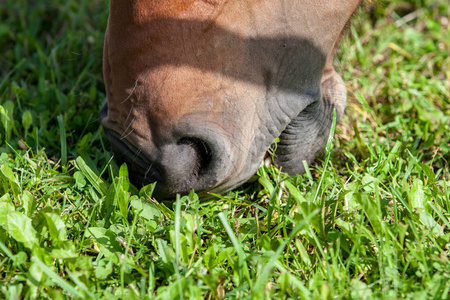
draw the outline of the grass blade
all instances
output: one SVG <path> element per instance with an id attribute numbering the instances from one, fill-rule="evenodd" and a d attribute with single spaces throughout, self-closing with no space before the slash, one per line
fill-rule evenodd
<path id="1" fill-rule="evenodd" d="M 309 221 L 316 213 L 312 213 L 298 223 L 297 224 L 286 239 L 284 241 L 278 248 L 274 255 L 271 256 L 270 260 L 266 263 L 253 286 L 252 295 L 257 299 L 263 296 L 264 287 L 268 280 L 271 275 L 272 270 L 275 266 L 278 259 L 288 243 L 295 237 L 300 230 L 304 228 Z"/>
<path id="2" fill-rule="evenodd" d="M 231 227 L 229 226 L 228 221 L 222 211 L 218 215 L 220 220 L 222 223 L 235 249 L 238 255 L 238 259 L 239 277 L 241 281 L 244 276 L 245 276 L 251 287 L 251 283 L 250 280 L 248 276 L 248 271 L 246 261 L 245 262 L 246 257 L 241 245 L 235 235 Z"/>
<path id="3" fill-rule="evenodd" d="M 77 157 L 75 161 L 75 167 L 81 171 L 85 176 L 88 180 L 101 195 L 106 195 L 109 187 L 107 183 L 101 178 L 95 174 L 92 170 L 85 162 L 82 157 Z"/>
<path id="4" fill-rule="evenodd" d="M 67 140 L 66 136 L 65 123 L 63 115 L 58 115 L 57 120 L 58 120 L 60 137 L 61 153 L 61 162 L 62 166 L 65 166 L 67 163 Z"/>
<path id="5" fill-rule="evenodd" d="M 69 283 L 63 279 L 45 264 L 38 258 L 34 256 L 30 259 L 35 263 L 36 263 L 41 270 L 58 285 L 65 291 L 70 295 L 73 297 L 84 298 L 84 295 L 78 291 Z"/>
<path id="6" fill-rule="evenodd" d="M 323 165 L 324 167 L 321 178 L 319 182 L 315 196 L 313 200 L 313 203 L 315 203 L 318 197 L 323 180 L 325 176 L 328 165 L 329 160 L 331 156 L 333 144 L 335 128 L 336 128 L 336 111 L 334 108 L 333 113 L 333 117 L 332 124 L 328 137 L 325 149 L 326 153 L 325 160 Z"/>

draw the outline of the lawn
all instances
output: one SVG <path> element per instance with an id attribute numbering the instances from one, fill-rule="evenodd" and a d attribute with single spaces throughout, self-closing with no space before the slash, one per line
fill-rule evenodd
<path id="1" fill-rule="evenodd" d="M 450 3 L 446 0 L 387 1 L 360 11 L 348 29 L 337 55 L 336 66 L 347 85 L 349 97 L 345 115 L 336 127 L 334 139 L 329 139 L 326 152 L 317 158 L 306 174 L 290 177 L 273 167 L 259 169 L 257 181 L 202 203 L 194 193 L 161 204 L 152 199 L 152 186 L 137 189 L 129 183 L 127 168 L 114 163 L 108 142 L 99 125 L 98 112 L 106 97 L 101 74 L 102 45 L 108 10 L 106 1 L 70 0 L 39 1 L 1 0 L 0 8 L 0 299 L 63 299 L 67 298 L 106 299 L 215 299 L 219 298 L 258 299 L 450 299 L 450 30 Z"/>

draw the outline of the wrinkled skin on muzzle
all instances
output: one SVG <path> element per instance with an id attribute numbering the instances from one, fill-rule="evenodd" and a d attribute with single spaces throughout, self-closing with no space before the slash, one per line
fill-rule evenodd
<path id="1" fill-rule="evenodd" d="M 101 122 L 112 145 L 118 163 L 127 162 L 132 182 L 139 187 L 157 181 L 155 194 L 158 199 L 171 198 L 177 193 L 186 193 L 193 189 L 201 195 L 211 192 L 220 193 L 242 184 L 252 176 L 260 165 L 266 152 L 276 138 L 280 138 L 274 162 L 289 175 L 303 172 L 303 159 L 310 163 L 323 148 L 331 126 L 334 108 L 338 118 L 342 115 L 346 101 L 346 90 L 341 78 L 333 69 L 332 58 L 343 29 L 358 5 L 360 1 L 316 0 L 241 0 L 237 1 L 215 0 L 204 1 L 184 0 L 112 0 L 104 48 L 104 76 L 108 99 L 100 113 Z"/>

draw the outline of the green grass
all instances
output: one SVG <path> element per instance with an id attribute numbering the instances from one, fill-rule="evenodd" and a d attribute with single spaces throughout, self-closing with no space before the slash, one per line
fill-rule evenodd
<path id="1" fill-rule="evenodd" d="M 0 298 L 14 299 L 31 298 L 177 299 L 184 298 L 206 299 L 225 298 L 283 299 L 288 298 L 324 299 L 450 299 L 450 96 L 450 4 L 445 0 L 401 2 L 391 1 L 369 12 L 361 12 L 349 29 L 351 36 L 342 42 L 336 65 L 350 92 L 346 114 L 336 128 L 336 136 L 325 155 L 318 158 L 308 174 L 289 177 L 272 167 L 259 169 L 259 181 L 207 202 L 200 202 L 194 193 L 163 204 L 151 199 L 152 185 L 139 190 L 129 184 L 127 170 L 112 161 L 109 145 L 100 128 L 97 115 L 105 96 L 101 72 L 102 40 L 107 17 L 107 4 L 103 1 L 43 1 L 5 0 L 1 3 L 0 17 Z"/>

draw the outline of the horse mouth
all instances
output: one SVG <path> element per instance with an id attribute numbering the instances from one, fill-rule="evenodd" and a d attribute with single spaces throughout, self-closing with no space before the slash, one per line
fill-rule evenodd
<path id="1" fill-rule="evenodd" d="M 130 180 L 139 187 L 141 187 L 156 181 L 161 181 L 162 177 L 162 174 L 157 164 L 144 155 L 141 150 L 126 139 L 122 137 L 115 131 L 109 129 L 105 129 L 105 132 L 111 143 L 115 159 L 119 165 L 119 166 L 126 162 L 128 168 Z"/>

